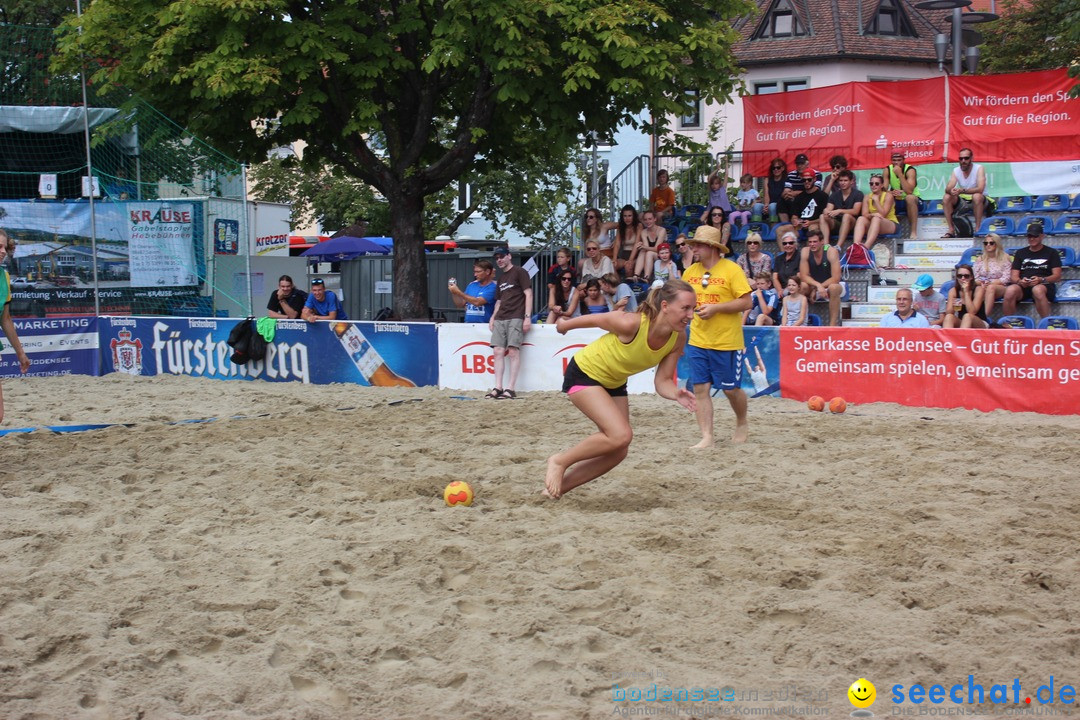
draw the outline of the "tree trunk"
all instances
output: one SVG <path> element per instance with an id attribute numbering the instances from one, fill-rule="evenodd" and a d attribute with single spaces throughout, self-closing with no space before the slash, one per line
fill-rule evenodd
<path id="1" fill-rule="evenodd" d="M 423 209 L 423 198 L 419 195 L 403 194 L 390 203 L 391 215 L 391 235 L 393 239 L 393 309 L 402 320 L 429 320 L 429 311 L 427 291 L 427 270 L 422 223 Z"/>

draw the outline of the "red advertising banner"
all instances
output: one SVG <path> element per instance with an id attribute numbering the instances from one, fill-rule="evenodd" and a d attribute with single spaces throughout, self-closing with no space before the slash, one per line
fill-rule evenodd
<path id="1" fill-rule="evenodd" d="M 792 92 L 743 97 L 745 170 L 759 176 L 767 175 L 769 161 L 779 155 L 791 165 L 796 154 L 807 153 L 814 168 L 826 169 L 830 155 L 839 154 L 846 156 L 852 169 L 885 167 L 893 150 L 903 150 L 911 164 L 927 164 L 955 160 L 959 148 L 971 147 L 979 161 L 1004 162 L 1080 159 L 1080 101 L 1066 98 L 1073 83 L 1064 69 L 1040 72 L 949 78 L 941 77 L 912 81 L 851 83 Z"/>
<path id="2" fill-rule="evenodd" d="M 998 409 L 1056 414 L 1077 414 L 1080 403 L 1080 332 L 1043 330 L 917 330 L 861 328 L 785 328 L 780 328 L 780 395 L 802 401 L 816 394 L 828 399 L 839 395 L 854 403 L 890 402 L 919 407 L 966 408 L 987 411 Z"/>
<path id="3" fill-rule="evenodd" d="M 1068 93 L 1075 81 L 1062 69 L 1018 74 L 955 77 L 949 79 L 950 119 L 950 160 L 955 160 L 960 148 L 971 147 L 977 161 L 992 162 L 1010 162 L 1056 160 L 1072 160 L 1080 158 L 1080 100 L 1069 98 Z"/>

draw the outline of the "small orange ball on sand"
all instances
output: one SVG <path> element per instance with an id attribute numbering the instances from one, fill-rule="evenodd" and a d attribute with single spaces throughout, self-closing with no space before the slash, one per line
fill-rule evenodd
<path id="1" fill-rule="evenodd" d="M 847 407 L 847 404 L 844 398 L 838 396 L 829 401 L 829 410 L 833 413 L 844 413 Z"/>
<path id="2" fill-rule="evenodd" d="M 819 396 L 812 396 L 807 402 L 809 409 L 819 412 L 824 410 L 825 406 L 825 402 L 823 398 Z"/>

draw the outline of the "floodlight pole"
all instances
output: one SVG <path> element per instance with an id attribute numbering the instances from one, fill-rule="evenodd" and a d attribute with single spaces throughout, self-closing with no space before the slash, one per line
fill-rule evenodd
<path id="1" fill-rule="evenodd" d="M 87 92 L 85 74 L 85 60 L 80 65 L 80 74 L 82 98 L 84 110 L 84 140 L 86 160 L 88 192 L 89 201 L 92 262 L 92 272 L 94 291 L 94 301 L 95 317 L 100 315 L 99 280 L 98 275 L 98 260 L 96 244 L 96 211 L 94 199 L 94 188 L 90 145 L 91 141 L 89 128 Z M 76 0 L 76 9 L 78 17 L 81 18 L 81 0 Z M 82 31 L 80 22 L 79 34 L 81 37 Z"/>

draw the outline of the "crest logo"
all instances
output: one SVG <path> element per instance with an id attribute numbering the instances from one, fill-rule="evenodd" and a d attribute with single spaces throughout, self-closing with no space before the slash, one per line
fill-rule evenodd
<path id="1" fill-rule="evenodd" d="M 114 367 L 116 371 L 134 375 L 142 375 L 142 343 L 140 339 L 132 340 L 131 331 L 123 328 L 118 334 L 120 339 L 113 338 L 110 342 Z"/>

